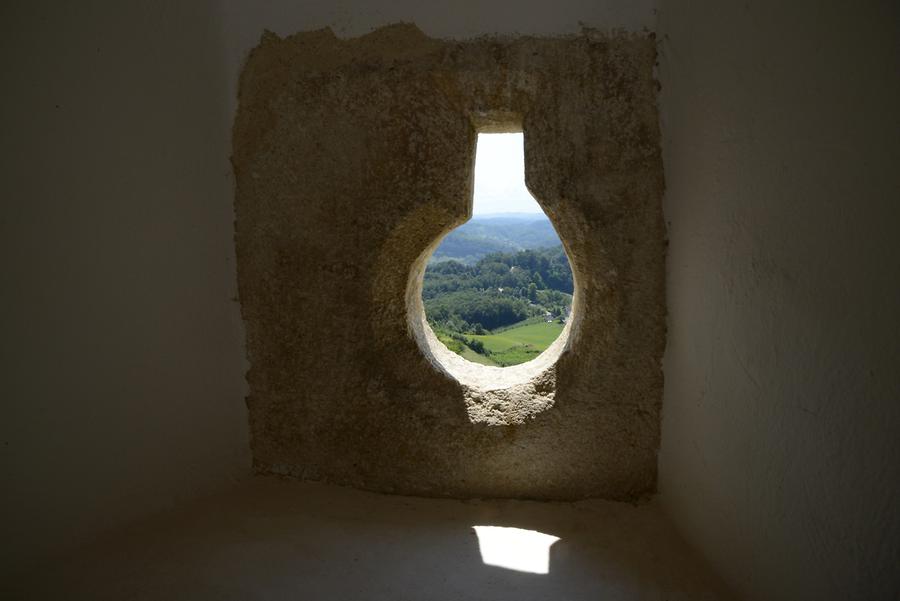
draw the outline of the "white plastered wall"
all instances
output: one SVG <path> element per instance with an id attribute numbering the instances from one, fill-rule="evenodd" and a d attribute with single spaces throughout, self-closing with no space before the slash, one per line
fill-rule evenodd
<path id="1" fill-rule="evenodd" d="M 667 186 L 669 327 L 659 488 L 662 502 L 685 535 L 747 599 L 888 599 L 900 594 L 900 326 L 900 208 L 900 14 L 895 3 L 714 1 L 660 4 L 661 106 Z"/>
<path id="2" fill-rule="evenodd" d="M 89 2 L 4 2 L 0 37 L 2 146 L 3 213 L 0 224 L 3 414 L 0 423 L 2 462 L 2 570 L 17 570 L 36 557 L 65 549 L 127 521 L 224 486 L 250 473 L 244 379 L 243 332 L 235 296 L 232 196 L 228 163 L 227 77 L 222 62 L 221 24 L 214 4 L 199 2 Z"/>

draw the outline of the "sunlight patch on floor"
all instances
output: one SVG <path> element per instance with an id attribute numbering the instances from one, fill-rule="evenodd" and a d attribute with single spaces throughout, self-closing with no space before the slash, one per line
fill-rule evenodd
<path id="1" fill-rule="evenodd" d="M 531 530 L 509 527 L 487 526 L 473 526 L 478 538 L 483 564 L 519 571 L 540 574 L 549 574 L 549 548 L 560 539 L 558 537 Z"/>

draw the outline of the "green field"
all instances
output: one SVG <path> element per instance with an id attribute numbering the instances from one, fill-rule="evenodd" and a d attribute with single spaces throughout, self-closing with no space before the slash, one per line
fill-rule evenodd
<path id="1" fill-rule="evenodd" d="M 457 351 L 463 358 L 478 364 L 493 366 L 499 365 L 489 357 L 478 353 L 469 348 L 464 346 L 461 351 Z"/>
<path id="2" fill-rule="evenodd" d="M 564 326 L 556 321 L 549 323 L 541 321 L 511 327 L 499 333 L 486 335 L 467 335 L 468 338 L 481 341 L 490 354 L 486 356 L 479 355 L 466 347 L 467 354 L 461 354 L 465 358 L 484 364 L 503 366 L 514 365 L 528 361 L 534 358 L 552 344 L 560 334 Z M 478 360 L 466 355 L 475 355 Z"/>

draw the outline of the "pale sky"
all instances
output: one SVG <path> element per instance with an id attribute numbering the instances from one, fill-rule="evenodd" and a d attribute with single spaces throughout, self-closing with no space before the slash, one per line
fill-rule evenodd
<path id="1" fill-rule="evenodd" d="M 477 139 L 473 211 L 474 216 L 495 213 L 544 213 L 540 207 L 527 190 L 524 180 L 524 164 L 523 133 L 512 134 L 479 134 Z"/>

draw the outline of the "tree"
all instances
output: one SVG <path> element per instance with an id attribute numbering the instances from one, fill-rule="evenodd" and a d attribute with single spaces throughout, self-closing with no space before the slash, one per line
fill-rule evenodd
<path id="1" fill-rule="evenodd" d="M 480 340 L 474 339 L 468 339 L 466 343 L 472 350 L 479 354 L 485 355 L 488 354 L 483 344 Z"/>

